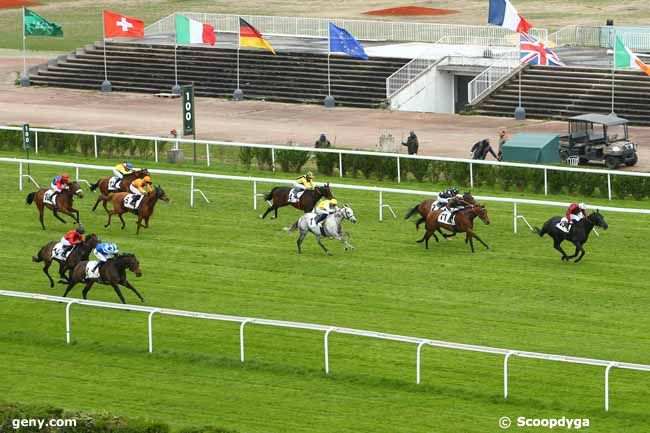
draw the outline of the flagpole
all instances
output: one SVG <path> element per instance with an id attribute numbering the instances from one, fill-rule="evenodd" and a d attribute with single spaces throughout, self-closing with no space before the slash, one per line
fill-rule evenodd
<path id="1" fill-rule="evenodd" d="M 611 114 L 615 114 L 614 108 L 615 104 L 615 77 L 616 59 L 615 61 L 616 53 L 616 33 L 615 29 L 613 29 L 612 56 L 612 93 L 611 110 Z"/>
<path id="2" fill-rule="evenodd" d="M 175 80 L 175 84 L 172 88 L 172 94 L 176 94 L 180 95 L 181 91 L 180 87 L 178 83 L 178 79 L 177 58 L 177 49 L 178 45 L 176 40 L 175 42 L 174 49 L 174 66 Z"/>
<path id="3" fill-rule="evenodd" d="M 328 95 L 325 98 L 324 103 L 324 107 L 331 108 L 335 107 L 335 100 L 331 94 L 331 75 L 330 68 L 331 46 L 331 36 L 330 27 L 332 23 L 328 22 L 328 30 L 327 35 L 328 43 L 327 66 Z"/>
<path id="4" fill-rule="evenodd" d="M 243 92 L 240 87 L 240 60 L 241 38 L 241 17 L 238 17 L 239 26 L 238 41 L 237 53 L 236 58 L 236 72 L 237 86 L 235 92 L 234 90 L 233 98 L 235 101 L 239 101 L 243 99 Z"/>
<path id="5" fill-rule="evenodd" d="M 22 9 L 23 17 L 22 15 L 23 21 L 22 25 L 23 35 L 23 75 L 26 76 L 26 44 L 25 23 L 25 9 L 24 5 Z"/>
<path id="6" fill-rule="evenodd" d="M 107 55 L 106 51 L 107 51 L 105 31 L 105 15 L 102 15 L 102 24 L 103 31 L 102 29 L 103 43 L 104 65 L 105 79 L 101 86 L 101 92 L 112 92 L 112 85 L 108 79 L 107 72 Z"/>

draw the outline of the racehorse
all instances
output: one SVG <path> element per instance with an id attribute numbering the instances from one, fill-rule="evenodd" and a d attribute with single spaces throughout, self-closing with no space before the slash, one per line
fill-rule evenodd
<path id="1" fill-rule="evenodd" d="M 56 207 L 44 202 L 44 196 L 48 189 L 46 188 L 42 188 L 35 192 L 29 193 L 26 198 L 26 204 L 28 205 L 35 202 L 39 212 L 39 217 L 43 230 L 45 230 L 43 217 L 45 208 L 52 210 L 54 217 L 66 224 L 66 221 L 57 214 L 60 212 L 73 218 L 74 222 L 79 223 L 79 211 L 73 208 L 73 197 L 76 196 L 83 199 L 83 192 L 78 183 L 76 182 L 72 182 L 67 189 L 64 189 L 55 196 Z"/>
<path id="2" fill-rule="evenodd" d="M 287 229 L 289 232 L 299 229 L 300 233 L 297 243 L 299 253 L 302 253 L 301 246 L 304 239 L 309 232 L 313 233 L 316 237 L 317 242 L 329 256 L 332 254 L 321 241 L 322 236 L 333 238 L 343 243 L 346 250 L 355 248 L 349 242 L 350 235 L 346 232 L 344 235 L 341 230 L 343 220 L 347 219 L 354 223 L 357 221 L 352 209 L 348 204 L 332 214 L 328 215 L 322 224 L 322 228 L 314 223 L 317 214 L 310 212 L 303 215 Z"/>
<path id="3" fill-rule="evenodd" d="M 333 197 L 328 183 L 321 186 L 317 186 L 314 190 L 305 190 L 298 201 L 294 203 L 289 203 L 289 194 L 292 188 L 290 187 L 274 187 L 269 193 L 265 194 L 264 199 L 272 203 L 260 218 L 264 219 L 269 212 L 274 211 L 274 215 L 273 219 L 277 218 L 277 209 L 289 205 L 290 205 L 307 213 L 312 211 L 315 206 L 322 197 L 332 199 Z"/>
<path id="4" fill-rule="evenodd" d="M 99 278 L 86 279 L 86 268 L 89 261 L 80 261 L 74 268 L 71 273 L 65 293 L 63 295 L 64 298 L 76 284 L 80 282 L 85 282 L 86 284 L 82 292 L 83 299 L 87 299 L 87 294 L 91 288 L 95 283 L 111 285 L 120 299 L 122 303 L 126 304 L 125 300 L 119 288 L 119 284 L 133 291 L 144 304 L 144 299 L 132 284 L 127 279 L 125 270 L 128 269 L 138 277 L 142 275 L 137 258 L 133 254 L 127 253 L 117 255 L 102 264 L 99 270 Z"/>
<path id="5" fill-rule="evenodd" d="M 100 199 L 105 202 L 112 201 L 113 208 L 110 212 L 107 208 L 108 218 L 108 222 L 104 227 L 106 228 L 110 226 L 112 215 L 118 215 L 122 224 L 121 228 L 125 229 L 125 222 L 121 215 L 127 212 L 132 212 L 138 216 L 136 234 L 139 235 L 140 227 L 149 228 L 149 219 L 153 213 L 156 204 L 159 199 L 168 203 L 169 198 L 160 186 L 156 186 L 154 191 L 149 192 L 143 196 L 137 209 L 133 210 L 125 207 L 124 202 L 125 197 L 130 193 L 111 193 L 107 195 L 100 195 Z M 145 225 L 141 224 L 144 219 Z"/>
<path id="6" fill-rule="evenodd" d="M 131 182 L 139 178 L 143 178 L 149 175 L 148 169 L 140 169 L 128 174 L 125 174 L 119 183 L 119 189 L 116 191 L 109 190 L 109 182 L 112 176 L 101 178 L 94 184 L 90 186 L 90 191 L 95 191 L 98 187 L 100 190 L 100 194 L 107 195 L 112 192 L 128 192 Z M 95 211 L 101 199 L 98 197 L 91 211 Z M 106 202 L 102 203 L 107 211 Z"/>
<path id="7" fill-rule="evenodd" d="M 472 253 L 476 252 L 473 244 L 473 238 L 475 238 L 488 249 L 490 248 L 488 244 L 483 241 L 473 230 L 474 225 L 473 221 L 477 216 L 488 226 L 490 223 L 486 207 L 479 205 L 474 205 L 458 211 L 455 215 L 455 223 L 453 224 L 439 222 L 439 217 L 444 209 L 434 210 L 428 214 L 426 220 L 426 232 L 422 239 L 418 240 L 417 243 L 425 242 L 426 249 L 428 249 L 428 240 L 432 235 L 437 242 L 440 242 L 434 232 L 441 227 L 451 231 L 454 233 L 452 236 L 459 232 L 466 233 L 465 243 L 469 243 Z"/>
<path id="8" fill-rule="evenodd" d="M 416 230 L 419 230 L 419 225 L 426 221 L 427 215 L 434 209 L 434 205 L 438 199 L 428 199 L 423 201 L 408 211 L 406 215 L 405 214 L 405 219 L 409 219 L 413 215 L 416 213 L 419 213 L 421 217 L 416 221 Z M 475 205 L 477 204 L 474 198 L 470 192 L 465 192 L 462 197 L 462 200 L 470 205 Z"/>
<path id="9" fill-rule="evenodd" d="M 575 263 L 578 263 L 585 255 L 584 245 L 587 241 L 592 230 L 595 226 L 601 227 L 606 230 L 608 226 L 603 215 L 597 209 L 596 212 L 591 214 L 579 221 L 573 224 L 571 230 L 567 233 L 557 228 L 557 224 L 561 221 L 561 217 L 557 216 L 551 218 L 545 222 L 541 230 L 537 226 L 533 229 L 541 238 L 545 233 L 554 239 L 554 248 L 559 251 L 562 255 L 561 259 L 566 262 L 575 257 Z M 565 240 L 573 243 L 576 249 L 572 256 L 568 256 L 562 248 L 561 243 Z M 580 256 L 576 258 L 580 254 Z"/>
<path id="10" fill-rule="evenodd" d="M 53 261 L 57 261 L 59 264 L 60 283 L 67 283 L 67 279 L 65 276 L 65 272 L 72 269 L 81 261 L 88 260 L 89 254 L 100 242 L 96 234 L 89 234 L 84 241 L 74 247 L 65 260 L 61 260 L 54 258 L 53 249 L 57 241 L 50 242 L 41 248 L 36 256 L 31 257 L 33 262 L 44 262 L 43 271 L 50 281 L 50 288 L 54 288 L 54 282 L 48 271 Z"/>

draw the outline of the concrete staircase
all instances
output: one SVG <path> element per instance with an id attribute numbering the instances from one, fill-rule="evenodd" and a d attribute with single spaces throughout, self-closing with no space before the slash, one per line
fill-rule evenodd
<path id="1" fill-rule="evenodd" d="M 304 53 L 280 53 L 276 55 L 262 50 L 240 50 L 240 86 L 247 99 L 321 104 L 328 93 L 327 82 L 327 56 L 322 54 Z M 106 45 L 108 76 L 114 91 L 124 91 L 150 93 L 170 92 L 175 82 L 174 71 L 174 46 L 165 44 L 116 43 L 111 42 Z M 332 94 L 339 105 L 362 107 L 377 107 L 385 105 L 386 78 L 405 64 L 407 59 L 378 58 L 362 61 L 345 56 L 331 55 L 331 78 Z M 177 47 L 179 85 L 194 83 L 196 96 L 220 97 L 230 98 L 236 88 L 236 49 L 200 47 Z M 104 44 L 96 43 L 67 56 L 63 56 L 31 70 L 30 76 L 32 84 L 83 89 L 99 90 L 104 77 Z"/>
<path id="2" fill-rule="evenodd" d="M 610 69 L 597 68 L 528 66 L 523 70 L 521 78 L 522 104 L 526 110 L 527 117 L 532 118 L 564 120 L 568 117 L 591 112 L 606 113 L 611 112 L 612 94 L 612 73 Z M 639 71 L 617 70 L 615 74 L 615 103 L 614 110 L 618 116 L 626 118 L 633 124 L 642 125 L 650 125 L 650 105 L 646 102 L 650 96 L 650 78 Z M 516 74 L 473 108 L 482 115 L 503 116 L 511 117 L 518 102 L 518 78 Z"/>

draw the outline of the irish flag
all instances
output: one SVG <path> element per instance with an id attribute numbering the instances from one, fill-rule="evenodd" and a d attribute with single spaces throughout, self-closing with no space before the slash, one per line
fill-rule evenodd
<path id="1" fill-rule="evenodd" d="M 630 68 L 642 70 L 646 75 L 650 76 L 650 66 L 641 61 L 630 49 L 626 47 L 620 37 L 616 36 L 614 55 L 615 62 L 614 63 L 616 68 Z"/>
<path id="2" fill-rule="evenodd" d="M 182 15 L 176 14 L 176 42 L 181 45 L 194 44 L 198 44 L 202 43 L 207 44 L 214 45 L 216 41 L 213 25 L 205 24 L 190 19 Z"/>

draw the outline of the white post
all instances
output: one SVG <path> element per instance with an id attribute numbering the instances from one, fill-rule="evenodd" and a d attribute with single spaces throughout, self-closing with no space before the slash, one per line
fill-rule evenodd
<path id="1" fill-rule="evenodd" d="M 70 306 L 76 301 L 71 301 L 67 303 L 66 308 L 66 344 L 70 344 L 71 339 L 70 320 Z"/>
<path id="2" fill-rule="evenodd" d="M 514 352 L 510 352 L 505 355 L 504 362 L 504 399 L 508 399 L 508 360 L 510 356 L 514 354 Z"/>
<path id="3" fill-rule="evenodd" d="M 178 80 L 177 61 L 177 44 L 175 44 L 174 49 L 174 61 L 175 79 L 175 86 L 178 86 Z"/>
<path id="4" fill-rule="evenodd" d="M 23 189 L 23 163 L 21 162 L 19 162 L 19 191 L 22 191 Z"/>
<path id="5" fill-rule="evenodd" d="M 614 366 L 613 364 L 609 364 L 606 368 L 605 377 L 605 411 L 607 412 L 609 409 L 609 377 L 610 369 Z"/>
<path id="6" fill-rule="evenodd" d="M 79 166 L 75 167 L 75 180 L 78 181 L 79 181 L 79 167 L 77 167 Z"/>
<path id="7" fill-rule="evenodd" d="M 421 380 L 421 352 L 422 348 L 426 343 L 426 341 L 422 341 L 418 344 L 417 348 L 416 363 L 416 384 L 420 384 Z"/>
<path id="8" fill-rule="evenodd" d="M 328 89 L 328 96 L 331 96 L 331 86 L 330 67 L 331 45 L 330 29 L 330 25 L 328 22 L 328 36 L 327 34 L 328 42 L 328 48 L 327 65 L 327 69 Z"/>
<path id="9" fill-rule="evenodd" d="M 23 36 L 22 40 L 23 44 L 23 76 L 25 77 L 27 76 L 26 71 L 26 44 L 25 23 L 25 8 L 23 5 L 22 12 L 22 32 Z"/>
<path id="10" fill-rule="evenodd" d="M 240 328 L 240 362 L 244 362 L 245 358 L 244 341 L 244 327 L 247 323 L 251 321 L 251 319 L 246 319 L 241 323 Z"/>
<path id="11" fill-rule="evenodd" d="M 108 81 L 107 76 L 107 67 L 106 44 L 105 32 L 103 30 L 103 41 L 104 67 L 105 77 L 105 81 Z"/>
<path id="12" fill-rule="evenodd" d="M 254 179 L 253 184 L 253 207 L 255 211 L 257 208 L 257 183 Z"/>
<path id="13" fill-rule="evenodd" d="M 609 199 L 611 202 L 612 197 L 611 186 L 611 175 L 609 172 L 607 175 L 608 197 L 608 201 Z"/>
<path id="14" fill-rule="evenodd" d="M 275 152 L 273 147 L 271 148 L 272 166 L 272 171 L 275 171 Z"/>
<path id="15" fill-rule="evenodd" d="M 209 168 L 210 164 L 210 150 L 209 145 L 210 144 L 206 143 L 206 153 L 207 165 Z"/>
<path id="16" fill-rule="evenodd" d="M 544 168 L 544 191 L 545 195 L 548 195 L 548 191 L 547 174 L 547 170 L 548 169 Z"/>
<path id="17" fill-rule="evenodd" d="M 470 181 L 470 187 L 473 188 L 474 186 L 473 169 L 473 165 L 470 161 L 469 165 Z"/>
<path id="18" fill-rule="evenodd" d="M 401 183 L 400 162 L 400 158 L 398 155 L 396 159 L 397 161 L 397 177 L 398 183 Z"/>
<path id="19" fill-rule="evenodd" d="M 382 191 L 379 191 L 379 220 L 380 222 L 383 221 L 383 198 Z"/>
<path id="20" fill-rule="evenodd" d="M 194 203 L 194 176 L 191 176 L 190 193 L 190 206 L 193 207 Z"/>
<path id="21" fill-rule="evenodd" d="M 159 162 L 158 155 L 158 140 L 154 140 L 154 150 L 155 162 L 157 163 Z"/>
<path id="22" fill-rule="evenodd" d="M 339 176 L 342 177 L 343 177 L 343 168 L 342 153 L 339 153 Z"/>
<path id="23" fill-rule="evenodd" d="M 513 219 L 514 227 L 514 233 L 517 234 L 517 204 L 515 201 L 514 206 L 514 215 Z"/>
<path id="24" fill-rule="evenodd" d="M 98 157 L 98 151 L 97 136 L 95 135 L 93 135 L 94 141 L 94 156 L 96 160 Z"/>
<path id="25" fill-rule="evenodd" d="M 39 152 L 38 134 L 38 131 L 34 131 L 35 137 L 35 153 L 38 154 Z"/>
<path id="26" fill-rule="evenodd" d="M 330 328 L 325 332 L 324 339 L 324 351 L 325 369 L 325 373 L 329 375 L 329 349 L 328 342 L 329 334 L 336 328 Z"/>
<path id="27" fill-rule="evenodd" d="M 149 353 L 153 353 L 153 340 L 152 321 L 153 315 L 158 311 L 156 310 L 149 312 L 148 319 L 148 329 L 149 349 Z"/>

